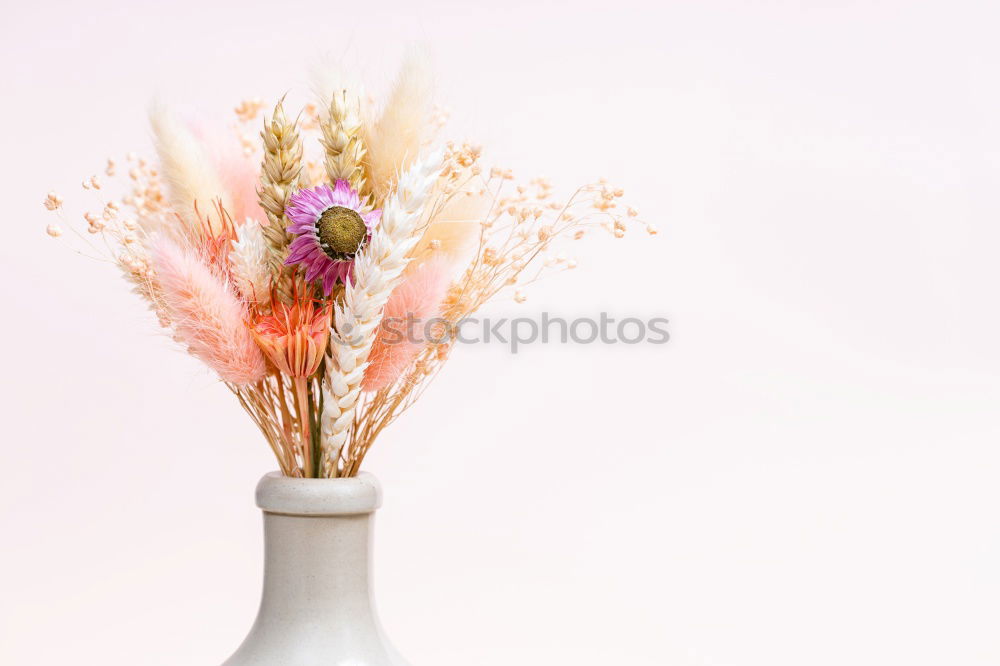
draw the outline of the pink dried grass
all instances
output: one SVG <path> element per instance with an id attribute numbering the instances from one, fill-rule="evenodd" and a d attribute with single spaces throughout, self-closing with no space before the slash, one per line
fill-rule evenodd
<path id="1" fill-rule="evenodd" d="M 189 352 L 217 372 L 221 379 L 235 385 L 253 384 L 263 378 L 266 372 L 265 360 L 244 322 L 247 313 L 244 306 L 224 279 L 219 277 L 197 254 L 162 235 L 153 244 L 151 257 L 157 283 L 162 293 L 163 305 L 174 327 L 177 340 L 188 347 Z"/>
<path id="2" fill-rule="evenodd" d="M 264 224 L 264 213 L 258 202 L 258 186 L 259 166 L 245 154 L 241 145 L 228 131 L 213 131 L 202 118 L 194 117 L 185 119 L 188 130 L 199 142 L 214 171 L 221 189 L 217 196 L 221 198 L 223 205 L 237 226 L 243 225 L 249 217 Z"/>
<path id="3" fill-rule="evenodd" d="M 424 339 L 425 327 L 428 321 L 440 315 L 442 302 L 449 284 L 449 263 L 440 257 L 419 264 L 392 292 L 383 311 L 383 318 L 368 358 L 368 364 L 362 384 L 362 390 L 372 392 L 392 385 L 409 366 L 421 349 L 425 347 L 428 341 Z M 407 321 L 414 322 L 411 328 Z"/>
<path id="4" fill-rule="evenodd" d="M 230 198 L 232 210 L 229 211 L 237 225 L 241 225 L 251 218 L 261 224 L 265 221 L 264 212 L 258 202 L 258 167 L 246 156 L 235 142 L 220 142 L 212 151 L 219 177 Z"/>

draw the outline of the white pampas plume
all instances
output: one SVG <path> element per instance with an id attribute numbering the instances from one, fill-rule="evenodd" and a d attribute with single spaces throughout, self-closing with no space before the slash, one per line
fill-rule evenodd
<path id="1" fill-rule="evenodd" d="M 369 119 L 364 129 L 364 143 L 367 153 L 365 161 L 370 181 L 369 186 L 377 201 L 381 201 L 391 190 L 397 175 L 402 172 L 418 157 L 431 113 L 433 85 L 427 50 L 414 48 L 410 51 L 405 59 L 383 108 L 381 116 L 376 119 Z"/>
<path id="2" fill-rule="evenodd" d="M 439 151 L 425 158 L 417 160 L 401 178 L 392 196 L 386 201 L 380 223 L 373 231 L 371 241 L 355 260 L 353 280 L 346 286 L 343 305 L 336 305 L 334 316 L 334 334 L 331 338 L 331 353 L 327 360 L 324 387 L 324 406 L 321 422 L 325 465 L 329 476 L 335 475 L 336 460 L 346 440 L 360 393 L 368 358 L 385 305 L 410 260 L 410 254 L 420 237 L 420 219 L 431 191 L 442 169 L 443 154 Z"/>
<path id="3" fill-rule="evenodd" d="M 342 93 L 348 90 L 348 97 L 352 102 L 364 98 L 364 91 L 361 84 L 350 72 L 357 72 L 359 67 L 347 67 L 329 55 L 317 61 L 311 68 L 310 75 L 311 88 L 316 100 L 321 117 L 325 119 L 329 114 L 329 107 L 335 93 Z"/>
<path id="4" fill-rule="evenodd" d="M 237 239 L 232 242 L 232 250 L 229 255 L 234 280 L 241 295 L 249 301 L 264 304 L 269 301 L 272 275 L 269 266 L 269 248 L 265 239 L 262 226 L 255 220 L 251 218 L 237 229 Z"/>
<path id="5" fill-rule="evenodd" d="M 162 104 L 154 102 L 150 109 L 149 115 L 162 175 L 168 186 L 169 201 L 173 209 L 191 230 L 196 230 L 200 227 L 196 206 L 203 219 L 209 219 L 214 233 L 221 231 L 221 220 L 212 214 L 216 200 L 221 199 L 225 210 L 233 210 L 229 197 L 216 169 L 212 157 L 188 126 L 171 110 Z"/>

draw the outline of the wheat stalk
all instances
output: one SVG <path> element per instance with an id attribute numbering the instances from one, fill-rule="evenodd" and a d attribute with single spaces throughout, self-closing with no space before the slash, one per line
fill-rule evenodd
<path id="1" fill-rule="evenodd" d="M 269 224 L 264 228 L 264 236 L 273 251 L 270 255 L 270 266 L 280 293 L 284 299 L 288 300 L 288 285 L 290 272 L 284 265 L 290 236 L 286 230 L 287 220 L 284 213 L 289 197 L 296 191 L 303 163 L 303 147 L 295 122 L 289 122 L 285 117 L 282 100 L 277 103 L 270 121 L 266 119 L 261 134 L 264 150 L 261 172 L 261 188 L 259 192 L 259 201 L 267 216 Z"/>
<path id="2" fill-rule="evenodd" d="M 394 194 L 387 199 L 379 226 L 373 231 L 371 241 L 355 261 L 353 281 L 345 288 L 343 303 L 336 306 L 334 316 L 335 339 L 331 336 L 331 352 L 327 358 L 322 423 L 324 476 L 337 476 L 337 462 L 348 437 L 360 393 L 368 356 L 386 303 L 409 261 L 409 254 L 419 239 L 418 231 L 422 212 L 442 167 L 442 154 L 438 152 L 414 163 L 400 179 Z M 355 451 L 349 451 L 344 470 L 350 476 L 360 461 Z"/>
<path id="3" fill-rule="evenodd" d="M 321 123 L 322 136 L 321 142 L 326 152 L 325 168 L 331 184 L 345 179 L 355 191 L 361 192 L 365 183 L 364 172 L 362 164 L 366 151 L 360 135 L 362 124 L 360 116 L 360 99 L 354 104 L 348 104 L 347 90 L 341 90 L 333 93 L 328 116 Z"/>

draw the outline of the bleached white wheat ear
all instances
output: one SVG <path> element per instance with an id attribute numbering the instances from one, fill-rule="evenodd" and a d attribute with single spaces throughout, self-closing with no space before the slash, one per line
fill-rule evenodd
<path id="1" fill-rule="evenodd" d="M 321 429 L 323 452 L 324 476 L 335 476 L 337 459 L 347 439 L 359 397 L 368 357 L 386 303 L 409 261 L 408 255 L 419 240 L 420 219 L 432 188 L 442 171 L 443 154 L 440 150 L 414 162 L 400 178 L 395 190 L 385 203 L 380 223 L 373 231 L 370 243 L 355 259 L 352 282 L 345 288 L 344 303 L 335 307 L 331 349 L 326 362 Z"/>

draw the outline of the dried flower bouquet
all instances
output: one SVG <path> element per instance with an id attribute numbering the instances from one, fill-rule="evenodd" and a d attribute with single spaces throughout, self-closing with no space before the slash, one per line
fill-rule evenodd
<path id="1" fill-rule="evenodd" d="M 448 331 L 504 289 L 510 288 L 517 303 L 525 299 L 521 288 L 547 271 L 573 269 L 575 262 L 551 251 L 560 239 L 581 239 L 593 227 L 622 238 L 628 226 L 642 225 L 650 235 L 657 231 L 620 202 L 622 192 L 603 181 L 582 186 L 560 202 L 544 178 L 517 185 L 508 169 L 480 167 L 480 148 L 466 143 L 433 147 L 445 115 L 433 107 L 423 59 L 414 55 L 404 65 L 380 111 L 358 88 L 328 84 L 322 99 L 291 117 L 280 101 L 264 121 L 257 146 L 247 130 L 264 109 L 260 100 L 243 101 L 236 109 L 238 137 L 212 135 L 158 105 L 150 111 L 157 158 L 154 163 L 129 154 L 120 196 L 111 196 L 99 177 L 87 178 L 82 187 L 96 194 L 101 208 L 83 214 L 90 236 L 75 232 L 89 246 L 110 257 L 180 345 L 215 371 L 261 430 L 285 475 L 305 477 L 353 477 L 380 432 L 413 404 L 446 361 L 455 341 Z M 408 318 L 436 322 L 435 334 L 423 340 L 401 335 L 400 323 Z M 62 198 L 51 192 L 44 204 L 64 219 Z M 109 158 L 105 173 L 115 177 L 119 166 Z M 62 226 L 51 224 L 47 233 L 62 236 Z"/>

